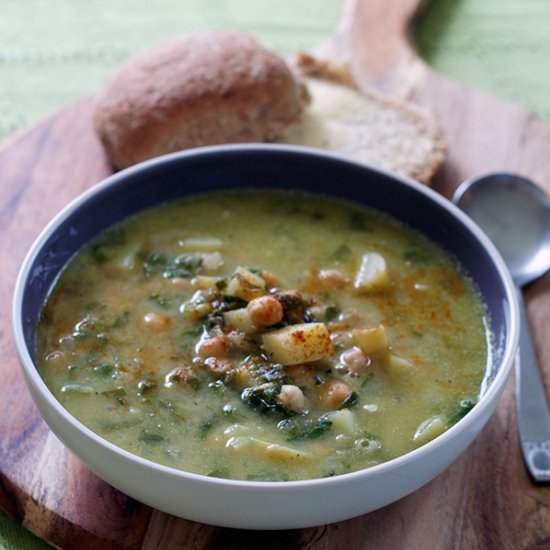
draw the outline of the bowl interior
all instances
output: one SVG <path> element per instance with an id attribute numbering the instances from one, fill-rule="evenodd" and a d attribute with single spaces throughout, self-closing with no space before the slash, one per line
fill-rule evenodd
<path id="1" fill-rule="evenodd" d="M 86 193 L 66 208 L 46 229 L 29 255 L 21 304 L 20 321 L 26 346 L 33 360 L 37 320 L 49 290 L 65 264 L 77 250 L 98 233 L 124 218 L 150 206 L 187 195 L 217 190 L 239 188 L 263 188 L 296 189 L 347 199 L 387 213 L 424 233 L 454 256 L 461 264 L 481 292 L 490 313 L 490 321 L 495 344 L 489 372 L 489 380 L 495 377 L 504 356 L 511 329 L 508 281 L 501 261 L 486 238 L 457 208 L 431 190 L 413 182 L 339 157 L 303 149 L 280 146 L 221 146 L 170 155 L 118 173 Z"/>

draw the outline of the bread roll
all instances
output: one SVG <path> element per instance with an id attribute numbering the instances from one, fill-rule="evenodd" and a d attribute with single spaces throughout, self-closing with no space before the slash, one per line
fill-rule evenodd
<path id="1" fill-rule="evenodd" d="M 108 156 L 115 167 L 120 168 L 166 153 L 198 146 L 223 143 L 273 141 L 282 135 L 289 124 L 298 120 L 308 100 L 307 90 L 291 71 L 283 58 L 264 48 L 252 37 L 242 32 L 208 30 L 191 33 L 171 40 L 135 56 L 112 75 L 98 99 L 95 114 L 95 127 Z"/>
<path id="2" fill-rule="evenodd" d="M 440 167 L 445 159 L 447 148 L 440 125 L 432 112 L 407 102 L 396 100 L 370 90 L 358 89 L 347 67 L 324 60 L 320 60 L 308 54 L 300 54 L 295 61 L 295 68 L 305 80 L 312 100 L 300 121 L 291 126 L 280 142 L 315 147 L 338 152 L 351 158 L 402 174 L 427 184 Z"/>

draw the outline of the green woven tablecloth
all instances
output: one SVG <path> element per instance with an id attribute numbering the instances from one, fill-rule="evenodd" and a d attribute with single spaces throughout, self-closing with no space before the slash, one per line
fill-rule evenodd
<path id="1" fill-rule="evenodd" d="M 0 0 L 0 140 L 5 139 L 74 100 L 99 88 L 112 70 L 131 54 L 168 37 L 196 28 L 235 28 L 252 32 L 267 46 L 284 54 L 309 48 L 329 37 L 340 16 L 343 0 L 88 0 Z M 550 0 L 431 0 L 417 26 L 415 37 L 418 50 L 437 70 L 456 79 L 519 103 L 540 116 L 550 119 Z M 43 544 L 0 511 L 0 549 L 27 549 L 44 548 Z"/>

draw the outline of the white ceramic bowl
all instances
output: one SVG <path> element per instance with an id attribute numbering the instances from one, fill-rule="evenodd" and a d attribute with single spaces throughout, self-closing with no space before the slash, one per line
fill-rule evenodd
<path id="1" fill-rule="evenodd" d="M 54 432 L 92 471 L 123 492 L 160 510 L 189 519 L 227 527 L 261 529 L 299 528 L 339 521 L 377 509 L 411 493 L 435 477 L 458 457 L 479 433 L 495 409 L 510 371 L 518 342 L 518 310 L 512 281 L 499 254 L 479 228 L 451 203 L 428 188 L 410 180 L 330 154 L 298 147 L 267 145 L 238 145 L 209 147 L 161 157 L 115 174 L 89 190 L 70 204 L 45 228 L 28 253 L 20 272 L 14 297 L 13 320 L 15 343 L 28 387 L 45 420 Z M 287 482 L 236 481 L 196 475 L 157 464 L 122 450 L 89 430 L 64 409 L 43 382 L 34 363 L 34 347 L 36 322 L 49 289 L 67 260 L 90 238 L 117 221 L 148 206 L 191 193 L 244 186 L 294 188 L 322 193 L 356 201 L 388 213 L 425 233 L 457 258 L 482 293 L 490 314 L 494 340 L 486 384 L 479 402 L 465 417 L 439 437 L 410 453 L 369 469 L 329 478 Z"/>

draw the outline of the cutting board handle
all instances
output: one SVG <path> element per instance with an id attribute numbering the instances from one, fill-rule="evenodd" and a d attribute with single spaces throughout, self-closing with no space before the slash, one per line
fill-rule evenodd
<path id="1" fill-rule="evenodd" d="M 410 30 L 413 20 L 425 5 L 427 0 L 346 0 L 343 19 L 338 32 L 338 37 L 344 37 L 347 42 L 345 49 L 348 55 L 348 61 L 360 85 L 367 84 L 404 98 L 414 98 L 418 89 L 424 82 L 426 67 L 411 45 L 409 38 Z"/>

